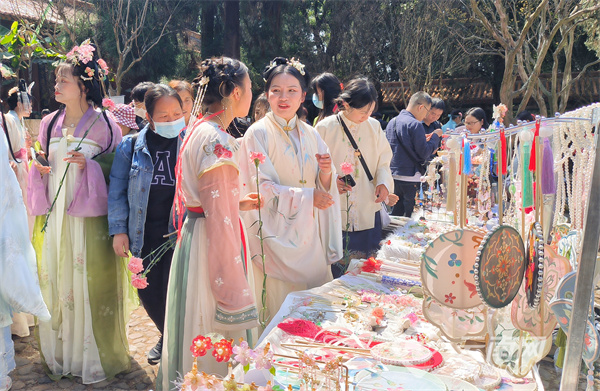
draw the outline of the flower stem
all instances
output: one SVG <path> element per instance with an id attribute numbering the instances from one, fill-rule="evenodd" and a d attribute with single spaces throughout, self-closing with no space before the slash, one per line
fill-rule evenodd
<path id="1" fill-rule="evenodd" d="M 52 203 L 50 207 L 45 216 L 45 220 L 41 232 L 45 232 L 48 224 L 49 217 L 54 207 L 67 174 L 69 168 L 72 163 L 68 162 L 63 175 L 59 183 L 59 186 L 56 193 Z M 89 133 L 91 129 L 99 118 L 101 114 L 99 114 L 86 131 L 82 137 L 73 151 L 78 151 L 81 149 L 81 145 L 83 141 Z"/>
<path id="2" fill-rule="evenodd" d="M 256 179 L 257 193 L 259 202 L 258 215 L 258 233 L 260 241 L 261 253 L 262 268 L 263 274 L 263 280 L 261 298 L 262 307 L 259 313 L 259 322 L 261 327 L 265 328 L 269 319 L 268 309 L 266 304 L 267 294 L 266 287 L 267 273 L 266 275 L 264 246 L 263 242 L 264 240 L 262 230 L 262 225 L 263 225 L 261 213 L 261 207 L 262 209 L 260 194 L 259 172 L 258 167 L 259 162 L 255 159 L 256 175 Z"/>
<path id="3" fill-rule="evenodd" d="M 349 264 L 349 235 L 350 227 L 349 214 L 350 210 L 349 197 L 349 193 L 350 192 L 346 191 L 346 207 L 347 205 L 346 212 L 346 235 L 344 247 L 344 257 L 342 273 L 343 275 L 346 272 Z M 346 185 L 348 185 L 348 182 L 346 178 Z"/>

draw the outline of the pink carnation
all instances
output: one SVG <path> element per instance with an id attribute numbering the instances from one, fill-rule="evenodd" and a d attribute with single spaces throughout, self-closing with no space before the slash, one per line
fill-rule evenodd
<path id="1" fill-rule="evenodd" d="M 95 49 L 92 45 L 88 44 L 80 45 L 77 51 L 79 54 L 79 58 L 81 62 L 81 63 L 86 64 L 93 59 L 93 53 Z"/>
<path id="2" fill-rule="evenodd" d="M 97 63 L 104 71 L 108 72 L 109 69 L 107 63 L 102 59 L 98 59 Z"/>
<path id="3" fill-rule="evenodd" d="M 144 270 L 143 265 L 143 261 L 141 258 L 135 257 L 132 256 L 129 261 L 128 266 L 128 270 L 135 274 L 139 274 L 140 273 Z"/>
<path id="4" fill-rule="evenodd" d="M 148 286 L 147 279 L 146 277 L 142 277 L 138 274 L 134 274 L 131 278 L 131 283 L 134 288 L 139 289 L 144 289 Z"/>
<path id="5" fill-rule="evenodd" d="M 76 62 L 77 58 L 76 54 L 75 53 L 79 48 L 78 46 L 74 46 L 67 54 L 66 56 L 67 60 L 72 62 Z"/>
<path id="6" fill-rule="evenodd" d="M 116 106 L 114 102 L 110 99 L 108 98 L 104 98 L 102 101 L 102 106 L 106 109 L 112 111 L 114 110 Z"/>
<path id="7" fill-rule="evenodd" d="M 348 175 L 353 173 L 354 169 L 352 164 L 348 162 L 345 162 L 341 164 L 341 170 L 344 175 Z"/>
<path id="8" fill-rule="evenodd" d="M 256 164 L 263 164 L 266 158 L 265 155 L 259 152 L 251 152 L 250 156 L 250 160 Z"/>

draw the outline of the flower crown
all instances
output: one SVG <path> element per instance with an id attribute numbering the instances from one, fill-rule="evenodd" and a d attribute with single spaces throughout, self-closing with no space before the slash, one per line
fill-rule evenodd
<path id="1" fill-rule="evenodd" d="M 74 66 L 80 66 L 87 65 L 84 70 L 82 75 L 80 77 L 85 81 L 91 81 L 96 76 L 101 81 L 105 80 L 109 72 L 108 66 L 104 60 L 100 58 L 96 61 L 97 67 L 94 63 L 94 52 L 96 49 L 90 42 L 89 37 L 78 46 L 74 46 L 66 55 L 66 59 Z"/>

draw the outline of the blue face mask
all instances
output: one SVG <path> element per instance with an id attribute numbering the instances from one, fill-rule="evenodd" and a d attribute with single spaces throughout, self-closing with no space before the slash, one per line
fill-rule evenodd
<path id="1" fill-rule="evenodd" d="M 185 125 L 185 117 L 181 117 L 180 119 L 174 121 L 168 122 L 154 122 L 154 125 L 156 133 L 161 136 L 170 139 L 178 136 L 180 132 L 184 129 Z"/>
<path id="2" fill-rule="evenodd" d="M 315 107 L 316 107 L 319 109 L 323 109 L 323 101 L 319 100 L 318 96 L 315 92 L 312 97 L 312 101 Z"/>

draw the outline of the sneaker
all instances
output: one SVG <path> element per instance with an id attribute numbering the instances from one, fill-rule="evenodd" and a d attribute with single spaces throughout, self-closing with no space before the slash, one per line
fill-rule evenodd
<path id="1" fill-rule="evenodd" d="M 163 340 L 162 335 L 161 337 L 156 345 L 149 351 L 148 356 L 148 363 L 151 365 L 155 365 L 159 363 L 161 359 L 162 349 L 162 344 Z"/>

